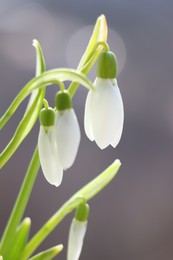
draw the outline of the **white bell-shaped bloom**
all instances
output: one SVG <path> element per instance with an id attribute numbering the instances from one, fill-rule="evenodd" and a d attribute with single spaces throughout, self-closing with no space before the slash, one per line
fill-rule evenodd
<path id="1" fill-rule="evenodd" d="M 72 166 L 76 157 L 80 141 L 80 130 L 77 118 L 73 108 L 69 108 L 69 109 L 62 110 L 58 110 L 56 113 L 55 124 L 55 132 L 57 149 L 58 153 L 58 157 L 61 165 L 63 169 L 67 169 Z"/>
<path id="2" fill-rule="evenodd" d="M 68 260 L 78 260 L 80 256 L 82 249 L 83 243 L 87 228 L 87 220 L 83 221 L 80 221 L 74 218 L 72 221 L 70 228 L 68 242 L 67 259 Z"/>
<path id="3" fill-rule="evenodd" d="M 116 147 L 120 140 L 122 134 L 124 119 L 124 111 L 122 99 L 117 83 L 116 79 L 110 79 L 96 78 L 96 79 L 93 85 L 95 86 L 95 91 L 91 90 L 89 92 L 86 100 L 84 120 L 84 126 L 86 134 L 91 141 L 95 141 L 100 148 L 103 149 L 110 145 Z"/>
<path id="4" fill-rule="evenodd" d="M 56 187 L 60 185 L 62 181 L 63 175 L 63 169 L 59 162 L 55 138 L 54 126 L 52 126 L 45 128 L 45 127 L 41 125 L 40 128 L 38 140 L 38 148 L 41 166 L 43 171 L 43 173 L 47 181 L 51 184 L 56 186 Z"/>

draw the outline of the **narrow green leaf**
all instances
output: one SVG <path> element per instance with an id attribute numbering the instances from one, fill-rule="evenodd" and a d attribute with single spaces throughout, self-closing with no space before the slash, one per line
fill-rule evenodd
<path id="1" fill-rule="evenodd" d="M 103 48 L 103 46 L 101 43 L 100 45 L 97 43 L 105 42 L 106 44 L 107 38 L 107 34 L 108 32 L 106 19 L 104 15 L 101 15 L 97 20 L 92 34 L 87 47 L 81 59 L 77 68 L 80 71 L 86 75 L 87 75 L 89 71 L 90 71 L 100 54 Z M 77 82 L 72 82 L 68 90 L 72 97 L 74 95 L 79 85 Z M 97 45 L 97 49 L 96 47 Z"/>
<path id="2" fill-rule="evenodd" d="M 12 211 L 5 229 L 1 239 L 0 246 L 0 254 L 4 255 L 9 252 L 10 248 L 11 248 L 11 244 L 15 235 L 15 231 L 21 220 L 27 204 L 38 172 L 40 165 L 38 151 L 37 147 L 36 147 L 30 163 L 25 177 L 18 196 Z M 44 90 L 40 93 L 38 93 L 31 105 L 26 112 L 25 118 L 22 123 L 25 130 L 25 125 L 26 123 L 28 128 L 29 127 L 26 121 L 27 119 L 26 118 L 29 117 L 30 122 L 32 125 L 32 120 L 36 120 L 36 116 L 39 112 L 38 108 L 41 106 L 44 96 Z M 36 74 L 42 73 L 45 69 L 46 68 L 43 55 L 40 44 L 37 42 L 35 43 L 36 53 Z M 19 138 L 18 135 L 22 135 L 21 130 L 22 132 L 22 127 L 23 126 L 19 125 L 18 130 L 16 134 L 18 138 L 15 140 L 20 140 L 20 136 Z M 2 154 L 0 157 L 0 164 L 3 163 L 0 166 L 0 169 L 4 163 L 2 159 Z M 38 105 L 36 109 L 35 108 L 36 112 L 34 110 L 34 106 L 36 101 L 38 101 Z M 8 161 L 8 156 L 11 155 L 10 149 L 7 151 L 9 151 L 8 155 L 6 158 Z M 15 149 L 15 144 L 13 140 L 14 147 L 12 148 Z M 31 111 L 34 115 L 32 116 Z M 37 96 L 38 98 L 40 100 L 37 100 Z M 18 145 L 20 144 L 19 142 Z"/>
<path id="3" fill-rule="evenodd" d="M 21 220 L 27 204 L 37 175 L 40 165 L 39 157 L 38 153 L 38 149 L 36 148 L 29 166 L 25 177 L 18 196 L 16 201 L 9 219 L 2 237 L 0 245 L 0 254 L 4 256 L 10 250 L 13 240 L 17 226 L 18 226 Z"/>
<path id="4" fill-rule="evenodd" d="M 42 73 L 46 71 L 46 65 L 45 60 L 44 58 L 42 49 L 40 43 L 39 44 L 38 40 L 34 39 L 33 42 L 33 46 L 35 47 L 36 51 L 36 76 L 38 76 L 42 74 Z"/>
<path id="5" fill-rule="evenodd" d="M 29 242 L 24 250 L 23 254 L 22 255 L 22 259 L 25 260 L 32 254 L 41 243 L 55 228 L 62 220 L 63 218 L 73 210 L 78 207 L 81 202 L 85 201 L 85 202 L 89 200 L 102 190 L 116 175 L 119 169 L 121 164 L 119 160 L 116 160 L 114 163 L 109 166 L 106 170 L 93 180 L 81 189 L 76 193 L 57 211 L 44 225 L 35 235 Z"/>
<path id="6" fill-rule="evenodd" d="M 14 153 L 19 146 L 25 138 L 29 133 L 35 124 L 38 118 L 40 110 L 42 106 L 45 93 L 45 88 L 41 88 L 41 89 L 36 90 L 32 93 L 25 113 L 16 130 L 12 138 L 8 144 L 0 155 L 0 170 Z M 36 49 L 36 75 L 39 75 L 45 71 L 46 67 L 44 60 L 43 54 L 39 42 L 35 40 L 34 45 Z"/>
<path id="7" fill-rule="evenodd" d="M 83 68 L 83 66 L 87 63 L 91 53 L 93 50 L 95 46 L 98 42 L 106 42 L 107 40 L 107 24 L 106 19 L 104 15 L 100 15 L 97 20 L 91 37 L 85 52 L 84 53 L 79 63 L 78 68 L 79 70 Z M 103 47 L 104 46 L 100 46 L 101 50 Z"/>
<path id="8" fill-rule="evenodd" d="M 18 228 L 16 232 L 13 241 L 13 245 L 12 243 L 11 247 L 6 256 L 6 260 L 7 259 L 9 260 L 20 259 L 20 255 L 26 245 L 26 244 L 28 240 L 29 234 L 31 223 L 31 222 L 30 218 L 25 218 Z"/>
<path id="9" fill-rule="evenodd" d="M 85 200 L 86 201 L 90 200 L 93 197 L 98 193 L 106 186 L 107 186 L 115 176 L 117 173 L 121 165 L 121 163 L 119 160 L 115 160 L 115 162 L 109 166 L 106 170 L 93 180 L 90 182 L 75 194 L 74 195 L 71 199 L 71 200 L 75 200 L 75 198 L 83 197 Z"/>
<path id="10" fill-rule="evenodd" d="M 46 71 L 46 65 L 45 61 L 41 47 L 39 43 L 35 38 L 33 41 L 33 46 L 35 47 L 36 51 L 36 76 L 38 76 L 42 74 L 42 73 Z M 30 107 L 36 97 L 38 93 L 43 93 L 44 96 L 45 92 L 45 88 L 41 88 L 43 89 L 38 89 L 32 92 L 26 111 L 27 113 L 27 111 Z"/>
<path id="11" fill-rule="evenodd" d="M 40 110 L 41 109 L 44 96 L 44 95 L 43 91 L 42 93 L 38 93 L 32 104 L 23 118 L 19 124 L 12 138 L 1 154 L 0 157 L 0 169 L 4 166 L 14 153 L 25 138 L 29 133 L 35 124 L 35 123 L 38 118 Z"/>
<path id="12" fill-rule="evenodd" d="M 31 260 L 51 260 L 61 252 L 63 248 L 63 245 L 59 244 L 61 245 L 58 245 L 49 249 L 34 256 L 28 259 Z"/>

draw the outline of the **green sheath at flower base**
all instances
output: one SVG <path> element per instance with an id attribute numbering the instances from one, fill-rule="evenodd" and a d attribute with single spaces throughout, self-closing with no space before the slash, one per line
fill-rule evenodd
<path id="1" fill-rule="evenodd" d="M 81 222 L 83 222 L 87 220 L 89 215 L 89 205 L 87 204 L 81 203 L 77 209 L 75 215 L 75 219 Z"/>
<path id="2" fill-rule="evenodd" d="M 61 92 L 61 91 L 57 93 L 55 99 L 55 103 L 57 111 L 58 110 L 63 110 L 72 108 L 72 100 L 70 95 L 67 91 Z"/>
<path id="3" fill-rule="evenodd" d="M 101 53 L 98 59 L 97 70 L 97 74 L 98 78 L 111 79 L 116 78 L 117 72 L 117 61 L 116 57 L 113 52 L 107 51 L 105 51 Z"/>
<path id="4" fill-rule="evenodd" d="M 53 109 L 54 108 L 48 107 L 50 108 L 43 108 L 40 112 L 40 123 L 41 125 L 46 127 L 51 126 L 53 126 L 55 121 L 55 113 Z"/>

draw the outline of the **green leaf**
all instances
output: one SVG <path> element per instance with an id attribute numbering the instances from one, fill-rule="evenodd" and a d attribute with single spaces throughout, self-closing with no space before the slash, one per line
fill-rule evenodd
<path id="1" fill-rule="evenodd" d="M 83 68 L 84 65 L 88 62 L 90 55 L 93 50 L 95 46 L 98 42 L 106 42 L 107 40 L 107 24 L 106 19 L 104 15 L 100 15 L 97 20 L 91 37 L 88 45 L 85 52 L 84 53 L 79 63 L 78 68 L 79 70 Z M 102 50 L 103 48 L 103 46 L 98 46 L 98 48 Z"/>
<path id="2" fill-rule="evenodd" d="M 46 71 L 46 65 L 45 60 L 44 58 L 42 49 L 39 42 L 37 41 L 39 40 L 34 39 L 33 42 L 33 46 L 35 47 L 36 51 L 36 76 L 38 76 L 44 72 Z"/>
<path id="3" fill-rule="evenodd" d="M 19 124 L 12 138 L 9 143 L 3 151 L 0 156 L 0 169 L 2 168 L 11 157 L 28 134 L 31 130 L 33 127 L 35 123 L 38 118 L 40 110 L 41 109 L 44 96 L 44 93 L 39 93 L 38 93 L 36 98 L 35 99 L 25 115 Z"/>
<path id="4" fill-rule="evenodd" d="M 102 173 L 100 175 L 90 182 L 75 194 L 74 195 L 71 199 L 72 200 L 74 200 L 81 197 L 82 199 L 82 197 L 87 201 L 89 200 L 102 190 L 105 186 L 107 186 L 116 175 L 121 165 L 121 163 L 119 160 L 115 160 L 115 162 L 111 165 Z"/>
<path id="5" fill-rule="evenodd" d="M 20 259 L 20 255 L 26 245 L 26 244 L 28 240 L 29 234 L 31 223 L 31 222 L 30 218 L 25 218 L 21 224 L 18 228 L 16 232 L 14 237 L 12 246 L 11 246 L 9 251 L 7 252 L 6 259 L 10 260 L 19 259 Z"/>
<path id="6" fill-rule="evenodd" d="M 0 248 L 0 254 L 4 256 L 10 250 L 11 246 L 15 233 L 16 229 L 19 224 L 21 220 L 27 204 L 37 175 L 40 165 L 39 157 L 38 153 L 38 149 L 36 148 L 29 166 L 25 177 L 18 196 L 16 201 L 9 219 L 1 239 Z"/>
<path id="7" fill-rule="evenodd" d="M 41 47 L 39 43 L 35 38 L 33 41 L 33 46 L 35 47 L 36 51 L 36 76 L 38 76 L 42 74 L 42 73 L 46 71 L 46 65 L 45 61 Z M 41 88 L 43 89 L 39 89 L 32 92 L 26 111 L 27 113 L 27 111 L 32 104 L 38 93 L 43 93 L 44 96 L 45 92 L 45 88 Z"/>
<path id="8" fill-rule="evenodd" d="M 89 41 L 88 45 L 81 59 L 77 68 L 80 71 L 86 75 L 90 71 L 100 54 L 103 49 L 103 45 L 101 43 L 100 45 L 98 44 L 103 42 L 106 43 L 107 39 L 107 24 L 106 19 L 104 15 L 101 15 L 97 20 L 91 37 Z M 72 96 L 74 95 L 79 85 L 77 82 L 72 82 L 68 90 Z"/>
<path id="9" fill-rule="evenodd" d="M 26 175 L 17 198 L 11 214 L 1 239 L 0 246 L 0 254 L 4 255 L 10 251 L 12 241 L 15 235 L 15 231 L 21 220 L 27 204 L 38 172 L 40 165 L 39 157 L 38 153 L 38 149 L 36 148 L 27 171 Z M 36 116 L 39 112 L 38 107 L 42 105 L 42 100 L 44 97 L 44 89 L 37 93 L 36 97 L 26 111 L 24 118 L 18 128 L 15 135 L 12 141 L 13 146 L 8 145 L 8 149 L 6 149 L 6 157 L 3 155 L 1 155 L 0 160 L 0 169 L 5 162 L 4 157 L 7 161 L 10 155 L 12 155 L 12 151 L 14 152 L 16 148 L 20 143 L 20 134 L 24 136 L 25 134 L 22 133 L 22 126 L 24 127 L 26 123 L 26 129 L 30 127 L 27 123 L 27 116 L 29 121 L 33 125 L 31 121 L 36 119 Z M 36 54 L 36 74 L 42 73 L 45 69 L 45 64 L 43 55 L 40 44 L 37 42 L 35 42 Z M 34 110 L 34 104 L 38 101 L 39 106 Z M 17 143 L 15 143 L 15 137 Z M 12 150 L 10 152 L 10 147 Z M 33 111 L 33 116 L 32 114 Z"/>
<path id="10" fill-rule="evenodd" d="M 29 242 L 24 250 L 23 254 L 22 255 L 22 260 L 26 260 L 36 249 L 41 243 L 55 228 L 62 220 L 63 218 L 73 210 L 78 207 L 80 203 L 85 201 L 85 202 L 89 200 L 102 190 L 116 175 L 119 169 L 121 164 L 119 160 L 116 160 L 113 164 L 109 166 L 106 170 L 93 180 L 90 182 L 76 193 L 57 211 L 44 225 L 35 235 Z"/>
<path id="11" fill-rule="evenodd" d="M 32 93 L 25 113 L 16 130 L 10 142 L 9 143 L 0 155 L 0 170 L 14 153 L 19 146 L 25 138 L 29 133 L 35 124 L 38 118 L 40 110 L 42 106 L 45 93 L 45 88 L 41 88 L 41 89 L 36 90 Z M 46 68 L 43 55 L 40 44 L 35 39 L 34 43 L 36 43 L 34 45 L 36 49 L 36 75 L 40 74 L 44 72 Z"/>
<path id="12" fill-rule="evenodd" d="M 31 260 L 50 260 L 52 259 L 59 254 L 62 250 L 63 249 L 63 245 L 58 245 L 56 246 L 51 248 L 32 257 L 28 259 Z"/>

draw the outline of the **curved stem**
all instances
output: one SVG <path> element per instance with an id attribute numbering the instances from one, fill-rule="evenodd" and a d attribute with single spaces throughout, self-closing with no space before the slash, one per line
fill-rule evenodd
<path id="1" fill-rule="evenodd" d="M 43 99 L 43 104 L 45 109 L 48 109 L 49 108 L 49 104 L 47 100 L 45 99 Z"/>
<path id="2" fill-rule="evenodd" d="M 41 243 L 55 228 L 63 219 L 63 218 L 79 205 L 81 203 L 81 199 L 79 198 L 78 198 L 72 202 L 71 200 L 68 201 L 59 209 L 57 213 L 50 218 L 45 224 L 37 233 L 31 240 L 25 248 L 23 253 L 22 256 L 22 260 L 27 260 L 28 258 L 36 249 Z"/>
<path id="3" fill-rule="evenodd" d="M 105 51 L 109 51 L 109 46 L 106 42 L 102 41 L 101 42 L 97 42 L 93 48 L 93 49 L 90 54 L 89 53 L 87 60 L 86 58 L 85 62 L 80 70 L 83 74 L 87 75 L 93 66 L 103 49 L 104 47 Z M 74 96 L 79 86 L 80 85 L 76 82 L 72 82 L 68 89 L 68 91 L 72 97 Z"/>
<path id="4" fill-rule="evenodd" d="M 63 92 L 65 89 L 64 83 L 62 81 L 56 80 L 58 85 L 59 85 L 61 91 Z"/>
<path id="5" fill-rule="evenodd" d="M 42 73 L 40 76 L 36 77 L 29 82 L 21 91 L 12 103 L 11 105 L 6 112 L 2 117 L 0 120 L 0 129 L 3 127 L 13 114 L 16 110 L 20 104 L 30 93 L 36 89 L 42 88 L 46 85 L 59 84 L 60 81 L 64 81 L 68 80 L 78 82 L 84 86 L 85 86 L 90 89 L 90 88 L 93 89 L 93 86 L 91 82 L 81 73 L 75 70 L 69 69 L 65 69 L 61 68 L 63 69 L 55 69 Z"/>
<path id="6" fill-rule="evenodd" d="M 109 50 L 109 46 L 106 42 L 102 41 L 100 41 L 96 43 L 93 49 L 89 55 L 84 65 L 84 67 L 87 65 L 92 58 L 99 47 L 104 47 L 99 49 L 101 49 L 100 53 L 103 49 L 104 48 L 107 53 Z"/>
<path id="7" fill-rule="evenodd" d="M 41 243 L 55 228 L 63 219 L 63 218 L 73 210 L 78 207 L 80 203 L 82 203 L 85 199 L 86 203 L 89 200 L 102 190 L 108 183 L 112 181 L 112 180 L 116 175 L 119 169 L 121 164 L 119 160 L 116 160 L 115 162 L 110 165 L 107 169 L 93 180 L 86 185 L 72 196 L 47 222 L 44 225 L 34 236 L 29 242 L 25 248 L 22 255 L 22 260 L 26 260 L 36 249 Z"/>

